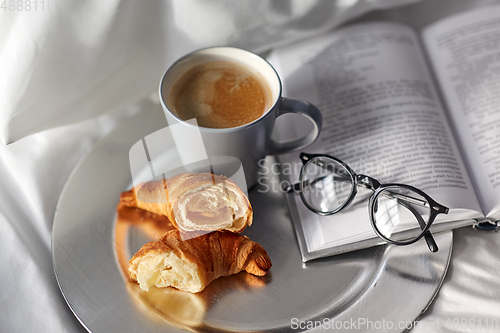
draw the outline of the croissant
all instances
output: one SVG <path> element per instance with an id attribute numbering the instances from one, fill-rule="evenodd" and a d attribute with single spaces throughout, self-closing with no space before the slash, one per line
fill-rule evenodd
<path id="1" fill-rule="evenodd" d="M 271 262 L 264 248 L 258 243 L 251 241 L 248 237 L 225 231 L 214 232 L 182 241 L 179 231 L 171 230 L 157 241 L 147 243 L 133 256 L 129 263 L 129 271 L 131 279 L 138 282 L 141 288 L 146 291 L 153 286 L 160 287 L 174 287 L 178 289 L 196 293 L 201 291 L 214 280 L 220 277 L 238 273 L 243 270 L 253 275 L 262 276 L 271 268 Z"/>
<path id="2" fill-rule="evenodd" d="M 120 200 L 126 206 L 139 208 L 168 217 L 176 229 L 182 232 L 199 231 L 209 232 L 219 230 L 226 230 L 239 233 L 252 223 L 253 213 L 249 200 L 237 185 L 231 179 L 209 173 L 194 173 L 190 172 L 178 175 L 167 180 L 153 181 L 142 184 L 128 191 L 121 194 Z"/>

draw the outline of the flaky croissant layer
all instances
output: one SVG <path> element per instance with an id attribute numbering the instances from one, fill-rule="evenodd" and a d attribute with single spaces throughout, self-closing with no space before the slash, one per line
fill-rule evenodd
<path id="1" fill-rule="evenodd" d="M 147 290 L 153 286 L 160 287 L 172 287 L 194 293 L 201 291 L 211 282 L 220 277 L 235 274 L 244 270 L 252 275 L 264 276 L 271 267 L 271 262 L 266 252 L 259 243 L 251 241 L 248 237 L 226 231 L 220 232 L 213 232 L 183 241 L 178 230 L 173 230 L 166 233 L 160 240 L 145 244 L 133 257 L 129 263 L 129 269 L 130 277 L 139 283 L 142 289 Z"/>
<path id="2" fill-rule="evenodd" d="M 232 180 L 225 177 L 208 173 L 196 173 L 190 172 L 175 176 L 167 180 L 152 181 L 138 186 L 131 190 L 121 194 L 121 202 L 127 206 L 140 208 L 157 214 L 167 216 L 175 227 L 182 232 L 226 230 L 239 233 L 252 223 L 253 215 L 252 209 L 248 198 Z"/>

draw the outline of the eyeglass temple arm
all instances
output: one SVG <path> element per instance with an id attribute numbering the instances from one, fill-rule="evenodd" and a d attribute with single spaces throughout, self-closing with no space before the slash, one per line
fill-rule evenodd
<path id="1" fill-rule="evenodd" d="M 286 186 L 282 189 L 285 193 L 300 192 L 300 182 L 297 182 L 297 183 Z M 300 158 L 304 164 L 310 159 L 311 155 L 305 153 L 301 153 L 300 156 Z"/>
<path id="2" fill-rule="evenodd" d="M 284 187 L 283 190 L 285 193 L 300 192 L 300 182 L 293 184 Z M 315 179 L 310 179 L 306 181 L 306 185 L 311 185 L 330 176 L 334 176 L 332 175 L 324 175 L 326 176 L 319 177 Z M 332 172 L 335 172 L 335 169 L 331 168 L 331 166 L 325 165 L 325 163 L 318 161 L 316 161 L 313 163 Z M 311 155 L 304 153 L 300 153 L 300 157 L 303 163 L 305 163 L 314 155 Z M 342 176 L 336 175 L 338 179 L 339 178 L 343 178 L 347 180 L 351 180 L 350 176 Z"/>
<path id="3" fill-rule="evenodd" d="M 381 186 L 380 182 L 373 178 L 362 174 L 356 174 L 357 181 L 357 185 L 369 189 L 374 190 Z M 398 199 L 402 199 L 407 201 L 413 204 L 418 205 L 423 207 L 427 207 L 427 201 L 422 200 L 409 196 L 402 194 L 391 192 L 394 198 Z M 285 192 L 287 193 L 300 191 L 300 183 L 295 183 L 284 188 Z M 302 153 L 299 155 L 303 162 L 307 162 L 313 155 Z M 314 164 L 327 169 L 334 172 L 329 166 L 319 161 L 315 161 Z M 328 176 L 324 176 L 313 180 L 309 180 L 307 184 L 312 184 L 327 177 Z M 447 214 L 448 210 L 447 209 L 443 213 Z"/>
<path id="4" fill-rule="evenodd" d="M 362 174 L 357 174 L 356 177 L 357 181 L 357 185 L 371 190 L 375 190 L 381 186 L 380 182 L 373 178 Z M 416 205 L 424 207 L 428 207 L 428 203 L 424 200 L 420 200 L 416 198 L 402 194 L 396 193 L 389 191 L 392 195 L 392 197 L 397 199 L 401 199 Z M 287 186 L 283 189 L 287 193 L 296 192 L 300 192 L 300 183 L 295 183 L 295 184 Z M 313 180 L 308 180 L 307 185 L 311 185 L 320 180 L 322 180 L 329 176 L 322 176 L 324 177 L 319 177 Z M 331 170 L 328 166 L 321 162 L 317 161 L 315 164 L 321 167 L 328 169 L 332 172 L 335 170 Z M 300 156 L 303 161 L 308 161 L 311 157 L 307 154 L 303 153 Z M 388 193 L 382 193 L 389 198 Z M 342 178 L 342 176 L 337 176 L 338 178 Z M 345 177 L 346 180 L 350 177 Z M 447 210 L 443 212 L 446 214 Z"/>
<path id="5" fill-rule="evenodd" d="M 412 204 L 427 208 L 428 206 L 428 201 L 418 199 L 411 196 L 393 192 L 388 190 L 381 193 L 386 197 L 397 199 L 400 201 L 403 200 Z M 374 190 L 381 185 L 378 181 L 370 177 L 363 175 L 357 175 L 358 179 L 357 185 L 369 189 Z M 283 188 L 284 193 L 300 192 L 300 182 L 293 184 L 289 185 Z M 329 176 L 322 176 L 324 177 L 319 177 L 313 180 L 308 180 L 306 185 L 311 185 L 318 181 L 325 179 L 325 178 Z M 447 214 L 448 212 L 448 208 L 443 208 L 442 213 Z M 441 210 L 441 207 L 430 207 L 436 210 Z"/>
<path id="6" fill-rule="evenodd" d="M 300 192 L 300 182 L 296 182 L 298 183 L 288 185 L 283 188 L 283 190 L 285 193 Z"/>
<path id="7" fill-rule="evenodd" d="M 300 182 L 293 184 L 284 187 L 283 190 L 285 193 L 300 192 Z M 306 186 L 311 185 L 312 185 L 317 182 L 329 177 L 334 177 L 334 175 L 328 175 L 320 177 L 313 179 L 309 179 L 304 182 Z M 346 176 L 335 176 L 335 178 L 338 178 L 351 181 L 351 178 Z"/>
<path id="8" fill-rule="evenodd" d="M 426 201 L 402 194 L 393 192 L 388 190 L 381 194 L 387 197 L 406 201 L 410 203 L 424 207 L 429 207 Z M 380 186 L 380 183 L 376 180 L 370 177 L 363 175 L 356 175 L 358 179 L 357 185 L 367 189 L 374 190 Z M 300 182 L 286 186 L 282 189 L 285 193 L 300 192 Z M 328 175 L 312 179 L 306 180 L 306 185 L 311 185 L 315 183 L 328 177 L 333 177 L 333 175 Z M 351 178 L 346 177 L 338 176 L 335 178 L 344 178 L 347 180 Z"/>
<path id="9" fill-rule="evenodd" d="M 409 196 L 403 194 L 397 193 L 390 191 L 385 191 L 382 195 L 392 198 L 406 201 L 412 204 L 417 205 L 423 207 L 428 207 L 427 201 L 422 200 Z M 370 177 L 362 175 L 357 175 L 359 179 L 357 185 L 369 189 L 374 190 L 380 185 L 378 182 Z M 283 188 L 284 193 L 300 192 L 300 182 L 293 184 L 289 185 Z M 332 175 L 327 176 L 319 177 L 313 180 L 308 180 L 306 185 L 311 185 L 316 182 L 324 179 Z M 376 184 L 373 184 L 373 181 L 377 182 Z M 367 183 L 367 179 L 371 180 Z M 337 178 L 342 178 L 341 176 Z"/>
<path id="10" fill-rule="evenodd" d="M 412 212 L 412 214 L 416 217 L 419 224 L 422 230 L 424 230 L 426 226 L 426 224 L 421 215 L 417 210 L 407 203 L 399 199 L 397 199 L 398 203 L 405 207 Z M 434 253 L 438 251 L 438 247 L 430 231 L 428 231 L 424 234 L 424 238 L 430 251 Z"/>

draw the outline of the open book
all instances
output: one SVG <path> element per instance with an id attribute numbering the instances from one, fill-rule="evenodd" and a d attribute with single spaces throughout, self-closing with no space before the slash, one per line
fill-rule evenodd
<path id="1" fill-rule="evenodd" d="M 336 157 L 347 163 L 355 172 L 371 176 L 383 183 L 400 183 L 412 185 L 426 192 L 436 201 L 450 208 L 448 215 L 439 214 L 430 231 L 449 230 L 487 220 L 496 221 L 500 219 L 500 6 L 479 9 L 444 19 L 428 27 L 419 35 L 409 27 L 400 24 L 384 22 L 356 24 L 304 42 L 275 50 L 268 59 L 276 68 L 283 80 L 285 96 L 310 101 L 323 112 L 323 128 L 319 139 L 304 151 L 308 153 L 325 153 Z M 363 248 L 382 243 L 372 229 L 368 213 L 368 202 L 327 217 L 315 214 L 305 207 L 298 194 L 286 194 L 302 255 L 304 261 Z M 280 176 L 284 185 L 298 181 L 301 162 L 297 152 L 278 157 L 282 168 Z M 304 121 L 290 118 L 277 123 L 277 135 L 282 139 L 296 137 L 304 131 Z"/>

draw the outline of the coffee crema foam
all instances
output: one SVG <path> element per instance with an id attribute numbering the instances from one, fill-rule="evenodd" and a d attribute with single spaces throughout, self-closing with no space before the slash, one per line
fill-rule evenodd
<path id="1" fill-rule="evenodd" d="M 170 108 L 180 119 L 185 120 L 196 118 L 198 126 L 213 128 L 226 128 L 237 127 L 251 122 L 262 116 L 271 105 L 271 94 L 269 86 L 259 74 L 254 73 L 241 64 L 221 60 L 204 63 L 194 67 L 182 75 L 174 85 L 170 95 Z"/>

